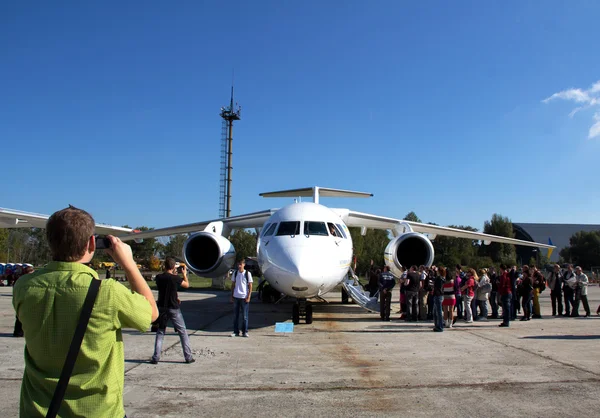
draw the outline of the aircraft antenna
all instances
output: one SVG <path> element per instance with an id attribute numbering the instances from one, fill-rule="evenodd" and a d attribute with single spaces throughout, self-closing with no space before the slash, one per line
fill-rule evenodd
<path id="1" fill-rule="evenodd" d="M 231 203 L 232 163 L 232 155 L 233 125 L 234 121 L 241 119 L 241 107 L 234 102 L 234 86 L 232 81 L 230 103 L 228 107 L 222 107 L 220 114 L 222 119 L 221 148 L 220 173 L 219 218 L 230 217 L 231 213 Z"/>

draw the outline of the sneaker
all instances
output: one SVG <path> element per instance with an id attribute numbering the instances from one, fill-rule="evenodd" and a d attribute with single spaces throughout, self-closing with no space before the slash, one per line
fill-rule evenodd
<path id="1" fill-rule="evenodd" d="M 154 364 L 154 365 L 158 364 L 158 360 L 151 359 L 149 362 L 150 364 Z"/>
<path id="2" fill-rule="evenodd" d="M 229 336 L 232 337 L 239 337 L 239 334 L 233 333 Z"/>
<path id="3" fill-rule="evenodd" d="M 498 326 L 501 327 L 509 327 L 509 325 L 504 323 L 502 323 Z"/>
<path id="4" fill-rule="evenodd" d="M 193 358 L 190 359 L 185 361 L 187 364 L 190 364 L 195 362 L 196 360 Z"/>
<path id="5" fill-rule="evenodd" d="M 243 332 L 242 337 L 248 338 L 249 337 L 248 333 L 244 333 Z"/>

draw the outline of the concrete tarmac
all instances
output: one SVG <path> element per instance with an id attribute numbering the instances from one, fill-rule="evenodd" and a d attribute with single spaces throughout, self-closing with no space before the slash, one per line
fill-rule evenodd
<path id="1" fill-rule="evenodd" d="M 294 416 L 361 417 L 374 416 L 449 417 L 480 416 L 599 416 L 600 374 L 598 351 L 600 319 L 595 313 L 600 299 L 600 288 L 590 285 L 589 296 L 592 318 L 552 318 L 549 291 L 542 292 L 541 300 L 543 319 L 511 322 L 510 328 L 498 328 L 499 319 L 467 324 L 460 321 L 442 333 L 432 332 L 432 322 L 405 323 L 393 313 L 391 322 L 381 322 L 378 314 L 368 313 L 355 305 L 341 305 L 339 292 L 325 296 L 331 303 L 315 302 L 313 325 L 296 325 L 292 334 L 274 333 L 275 322 L 291 322 L 291 301 L 269 306 L 253 300 L 250 309 L 250 338 L 232 338 L 232 309 L 228 292 L 193 290 L 179 293 L 196 363 L 185 365 L 178 337 L 169 326 L 159 365 L 147 363 L 153 352 L 154 334 L 125 330 L 125 407 L 128 417 L 206 417 L 252 416 L 271 417 Z M 2 416 L 17 416 L 22 373 L 24 340 L 12 337 L 14 315 L 11 302 L 12 288 L 0 286 L 0 381 L 3 389 Z M 398 295 L 394 294 L 392 313 L 398 310 Z"/>

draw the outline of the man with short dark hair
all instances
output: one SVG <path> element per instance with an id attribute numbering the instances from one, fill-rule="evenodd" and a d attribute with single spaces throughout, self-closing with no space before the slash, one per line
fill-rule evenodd
<path id="1" fill-rule="evenodd" d="M 422 283 L 420 279 L 420 275 L 417 271 L 417 267 L 413 265 L 410 268 L 407 274 L 406 291 L 406 299 L 407 311 L 406 320 L 416 322 L 418 319 L 418 299 L 419 291 L 422 287 Z"/>
<path id="2" fill-rule="evenodd" d="M 46 233 L 53 260 L 45 267 L 20 279 L 14 287 L 13 303 L 25 335 L 25 367 L 21 389 L 20 415 L 24 417 L 42 417 L 46 415 L 70 347 L 84 302 L 92 280 L 99 280 L 97 272 L 86 266 L 92 258 L 96 249 L 95 222 L 87 212 L 70 206 L 53 214 L 47 221 Z M 118 238 L 108 235 L 111 247 L 105 251 L 125 270 L 132 290 L 113 280 L 102 281 L 70 380 L 58 412 L 58 416 L 123 417 L 124 359 L 122 328 L 134 328 L 145 332 L 158 314 L 152 293 L 136 266 L 130 247 Z"/>
<path id="3" fill-rule="evenodd" d="M 251 273 L 245 270 L 245 260 L 240 260 L 237 265 L 238 269 L 231 275 L 232 287 L 231 301 L 234 306 L 234 313 L 233 332 L 230 337 L 238 337 L 240 334 L 239 322 L 240 312 L 242 313 L 242 337 L 249 337 L 248 331 L 249 315 L 249 303 L 252 291 L 252 285 L 253 281 Z"/>
<path id="4" fill-rule="evenodd" d="M 394 277 L 390 271 L 389 266 L 385 265 L 382 272 L 379 276 L 380 302 L 380 316 L 382 321 L 390 321 L 391 302 L 392 296 L 392 290 L 396 283 Z"/>
<path id="5" fill-rule="evenodd" d="M 552 316 L 562 316 L 563 312 L 562 295 L 562 291 L 561 289 L 563 280 L 563 276 L 559 266 L 560 265 L 556 264 L 553 266 L 553 270 L 550 274 L 548 278 L 548 286 L 551 292 Z"/>
<path id="6" fill-rule="evenodd" d="M 192 356 L 189 338 L 186 328 L 184 319 L 180 309 L 177 291 L 178 286 L 185 288 L 189 288 L 189 282 L 185 265 L 179 266 L 183 277 L 176 274 L 178 272 L 175 259 L 171 257 L 167 257 L 164 264 L 164 272 L 156 276 L 155 280 L 159 294 L 157 305 L 159 309 L 159 321 L 155 341 L 155 346 L 154 353 L 150 361 L 153 364 L 157 364 L 160 359 L 165 332 L 168 321 L 171 320 L 175 329 L 179 336 L 183 351 L 184 358 L 186 363 L 194 363 L 195 361 Z"/>

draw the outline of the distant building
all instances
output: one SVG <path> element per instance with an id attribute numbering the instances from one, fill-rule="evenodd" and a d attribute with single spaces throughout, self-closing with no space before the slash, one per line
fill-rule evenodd
<path id="1" fill-rule="evenodd" d="M 513 223 L 513 230 L 517 239 L 532 241 L 547 244 L 551 239 L 552 245 L 557 246 L 551 255 L 551 261 L 556 262 L 559 260 L 559 254 L 562 249 L 569 246 L 571 236 L 580 231 L 600 231 L 600 225 L 582 224 L 555 224 L 533 223 Z M 536 258 L 536 248 L 530 247 L 516 246 L 517 260 L 518 264 L 527 264 L 532 257 Z M 542 249 L 544 253 L 548 250 Z"/>

